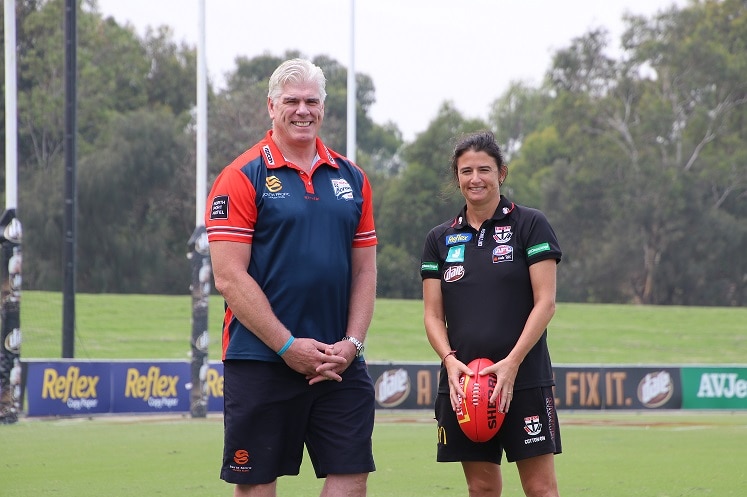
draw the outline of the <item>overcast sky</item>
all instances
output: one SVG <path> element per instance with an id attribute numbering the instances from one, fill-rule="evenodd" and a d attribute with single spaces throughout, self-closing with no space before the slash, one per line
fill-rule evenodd
<path id="1" fill-rule="evenodd" d="M 376 90 L 376 101 L 370 113 L 375 122 L 382 124 L 388 121 L 396 123 L 408 141 L 427 128 L 444 101 L 449 100 L 468 118 L 487 118 L 490 104 L 504 92 L 513 80 L 537 86 L 550 65 L 552 54 L 569 45 L 572 39 L 598 27 L 607 29 L 616 48 L 624 28 L 623 13 L 639 14 L 647 17 L 673 6 L 685 7 L 687 0 L 356 0 L 355 5 L 355 71 L 371 76 Z M 206 0 L 205 32 L 208 75 L 213 84 L 222 87 L 225 74 L 234 69 L 236 56 L 252 57 L 266 53 L 280 57 L 288 49 L 298 50 L 305 56 L 328 55 L 348 68 L 350 61 L 351 0 L 277 0 L 269 1 L 235 0 Z M 173 28 L 176 40 L 197 46 L 199 0 L 97 0 L 104 16 L 112 16 L 121 24 L 130 23 L 141 36 L 147 27 L 167 25 Z"/>

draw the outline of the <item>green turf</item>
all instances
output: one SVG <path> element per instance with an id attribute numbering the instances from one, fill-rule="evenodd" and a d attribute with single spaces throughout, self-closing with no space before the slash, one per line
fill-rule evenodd
<path id="1" fill-rule="evenodd" d="M 47 420 L 21 418 L 19 424 L 0 426 L 0 493 L 3 497 L 52 496 L 184 497 L 232 494 L 231 486 L 218 479 L 222 442 L 222 417 L 213 414 L 206 419 L 172 416 L 107 417 Z M 560 412 L 565 453 L 555 459 L 562 496 L 618 497 L 672 497 L 687 496 L 742 497 L 747 484 L 743 453 L 747 440 L 747 412 Z M 658 364 L 745 363 L 747 308 L 696 308 L 561 304 L 550 327 L 550 344 L 555 363 Z M 113 295 L 77 295 L 76 359 L 187 359 L 191 329 L 191 299 L 187 296 Z M 465 483 L 459 465 L 435 463 L 435 429 L 428 411 L 378 413 L 373 445 L 378 469 L 369 479 L 369 497 L 429 497 L 466 495 Z M 422 327 L 422 301 L 378 300 L 365 354 L 369 360 L 435 361 Z M 61 349 L 62 298 L 59 293 L 25 292 L 21 304 L 22 358 L 57 358 Z M 278 496 L 317 496 L 323 482 L 314 478 L 309 462 L 305 459 L 300 476 L 280 478 Z M 211 358 L 218 358 L 222 300 L 216 296 L 210 301 Z M 504 496 L 523 495 L 514 464 L 504 464 Z"/>
<path id="2" fill-rule="evenodd" d="M 560 303 L 549 329 L 549 342 L 554 363 L 658 364 L 744 363 L 747 346 L 747 308 L 682 307 L 578 304 Z M 191 328 L 191 297 L 185 296 L 78 294 L 76 301 L 75 357 L 82 359 L 179 359 L 188 357 Z M 422 301 L 378 299 L 367 342 L 366 355 L 368 360 L 394 360 L 433 361 L 437 360 L 426 338 L 422 322 Z M 21 305 L 22 358 L 59 358 L 61 354 L 62 332 L 62 295 L 50 292 L 23 292 Z M 219 358 L 223 302 L 219 296 L 212 296 L 209 310 L 210 358 Z"/>
<path id="3" fill-rule="evenodd" d="M 59 497 L 91 497 L 110 494 L 119 497 L 194 497 L 232 495 L 231 486 L 218 479 L 222 439 L 222 423 L 219 415 L 202 419 L 150 416 L 87 419 L 23 420 L 16 424 L 0 426 L 3 456 L 0 460 L 1 492 L 2 497 L 54 496 Z M 747 473 L 744 468 L 744 446 L 747 441 L 747 413 L 561 413 L 564 453 L 555 459 L 562 496 L 649 497 L 700 496 L 742 497 L 747 486 Z M 374 447 L 377 469 L 369 478 L 369 497 L 430 497 L 467 495 L 460 465 L 435 463 L 435 428 L 426 413 L 379 414 L 374 434 Z M 299 476 L 280 478 L 278 496 L 317 496 L 323 482 L 314 478 L 309 461 L 305 459 Z M 514 464 L 503 463 L 504 496 L 523 495 Z"/>
<path id="4" fill-rule="evenodd" d="M 744 352 L 747 348 L 747 308 L 737 308 L 613 305 L 585 304 L 564 304 L 560 303 L 549 329 L 548 338 L 554 363 L 622 363 L 627 364 L 648 363 L 681 363 L 686 364 L 709 363 L 745 363 L 747 359 Z"/>

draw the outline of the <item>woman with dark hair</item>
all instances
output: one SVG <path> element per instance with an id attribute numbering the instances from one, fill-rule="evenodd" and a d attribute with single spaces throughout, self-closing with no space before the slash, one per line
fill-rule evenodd
<path id="1" fill-rule="evenodd" d="M 556 266 L 562 255 L 555 233 L 541 211 L 509 202 L 499 191 L 509 173 L 501 151 L 491 132 L 481 132 L 465 136 L 455 147 L 451 167 L 466 204 L 457 216 L 432 229 L 426 237 L 421 264 L 421 276 L 423 280 L 424 322 L 429 342 L 442 361 L 438 393 L 435 405 L 438 433 L 437 462 L 461 462 L 466 479 L 470 497 L 499 497 L 502 490 L 501 461 L 504 450 L 508 461 L 516 463 L 525 494 L 532 497 L 555 497 L 559 496 L 553 456 L 561 452 L 560 432 L 553 396 L 553 372 L 546 339 L 547 327 L 555 311 L 556 283 Z M 491 399 L 506 416 L 496 436 L 485 442 L 473 442 L 460 430 L 455 411 L 462 401 L 459 379 L 461 374 L 472 375 L 495 374 L 497 380 Z M 494 364 L 480 371 L 471 371 L 466 365 L 480 356 L 490 359 Z"/>

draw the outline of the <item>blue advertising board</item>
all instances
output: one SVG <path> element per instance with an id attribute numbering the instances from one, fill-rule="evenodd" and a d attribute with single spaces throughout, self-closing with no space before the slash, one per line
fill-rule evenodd
<path id="1" fill-rule="evenodd" d="M 190 363 L 186 361 L 115 361 L 32 360 L 23 362 L 27 416 L 75 416 L 99 414 L 149 413 L 189 413 L 192 389 Z M 738 365 L 730 368 L 673 366 L 558 365 L 554 367 L 555 383 L 555 402 L 558 409 L 588 410 L 623 409 L 643 410 L 692 408 L 699 409 L 744 409 L 747 396 L 747 368 Z M 440 364 L 431 362 L 369 362 L 368 367 L 375 389 L 377 409 L 432 409 L 437 393 Z M 200 378 L 209 413 L 223 413 L 223 363 L 211 360 Z"/>
<path id="2" fill-rule="evenodd" d="M 28 416 L 77 415 L 99 414 L 111 412 L 112 393 L 111 389 L 110 362 L 50 361 L 29 363 L 26 377 Z"/>
<path id="3" fill-rule="evenodd" d="M 181 412 L 189 411 L 189 389 L 190 373 L 189 364 L 185 362 L 149 362 L 145 363 L 129 362 L 127 363 L 111 363 L 112 395 L 112 412 L 152 413 Z"/>

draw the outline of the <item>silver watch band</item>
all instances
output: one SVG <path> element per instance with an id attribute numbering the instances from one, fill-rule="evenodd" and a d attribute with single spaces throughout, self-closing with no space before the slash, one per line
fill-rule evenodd
<path id="1" fill-rule="evenodd" d="M 341 339 L 344 340 L 351 341 L 354 345 L 356 348 L 356 357 L 360 357 L 363 352 L 364 348 L 364 344 L 361 341 L 354 337 L 350 336 L 346 336 Z"/>

